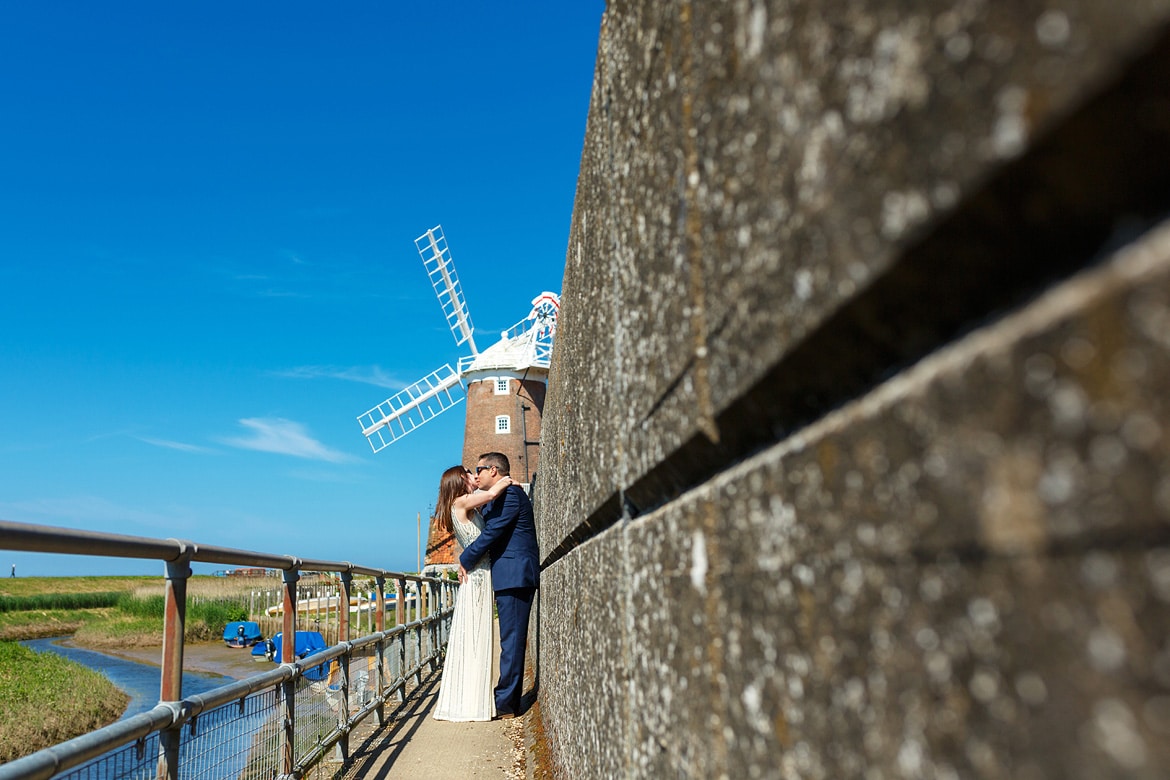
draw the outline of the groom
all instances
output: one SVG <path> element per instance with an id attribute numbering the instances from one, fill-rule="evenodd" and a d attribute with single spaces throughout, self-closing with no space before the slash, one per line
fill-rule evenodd
<path id="1" fill-rule="evenodd" d="M 481 512 L 484 529 L 478 538 L 464 550 L 460 557 L 459 578 L 463 581 L 467 571 L 486 553 L 491 553 L 491 570 L 500 630 L 500 677 L 494 691 L 497 719 L 509 719 L 519 714 L 523 685 L 523 676 L 530 610 L 539 578 L 539 560 L 532 505 L 524 490 L 517 485 L 511 485 Z M 475 479 L 479 489 L 488 490 L 510 472 L 509 459 L 501 453 L 491 452 L 480 456 L 475 471 Z"/>

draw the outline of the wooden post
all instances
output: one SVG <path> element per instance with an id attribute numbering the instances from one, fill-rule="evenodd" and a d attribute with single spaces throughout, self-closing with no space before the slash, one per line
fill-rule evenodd
<path id="1" fill-rule="evenodd" d="M 376 707 L 376 716 L 379 727 L 385 725 L 385 712 L 382 698 L 385 684 L 385 675 L 384 658 L 385 643 L 382 639 L 376 646 L 375 689 L 378 703 Z M 376 585 L 376 631 L 381 634 L 385 629 L 385 580 L 384 576 L 378 576 L 375 581 Z"/>
<path id="2" fill-rule="evenodd" d="M 338 724 L 342 731 L 341 739 L 336 743 L 335 756 L 336 760 L 343 762 L 348 760 L 349 754 L 348 732 L 344 728 L 348 720 L 350 708 L 349 702 L 351 661 L 350 653 L 347 653 L 333 662 L 340 664 L 340 701 L 338 709 Z M 352 573 L 348 571 L 340 572 L 341 590 L 338 603 L 339 617 L 339 642 L 348 642 L 350 638 L 350 597 L 352 586 Z"/>
<path id="3" fill-rule="evenodd" d="M 164 600 L 164 621 L 161 666 L 160 700 L 164 702 L 175 702 L 182 699 L 182 676 L 187 582 L 191 574 L 190 563 L 191 552 L 184 543 L 179 559 L 166 563 L 166 586 Z M 181 729 L 181 725 L 165 729 L 160 732 L 159 758 L 156 773 L 158 780 L 177 780 Z"/>
<path id="4" fill-rule="evenodd" d="M 405 625 L 406 579 L 400 576 L 396 581 L 397 588 L 396 615 L 396 626 Z M 402 681 L 399 693 L 400 701 L 405 701 L 406 642 L 406 637 L 404 633 L 399 635 L 399 671 Z"/>
<path id="5" fill-rule="evenodd" d="M 295 659 L 295 650 L 297 599 L 296 584 L 299 579 L 299 572 L 296 568 L 283 571 L 283 618 L 281 664 L 291 664 Z M 295 761 L 295 699 L 297 680 L 289 680 L 282 685 L 283 695 L 282 707 L 283 713 L 282 773 L 287 776 L 292 774 Z"/>

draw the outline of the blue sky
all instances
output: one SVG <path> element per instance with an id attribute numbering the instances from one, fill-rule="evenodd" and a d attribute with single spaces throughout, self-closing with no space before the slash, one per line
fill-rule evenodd
<path id="1" fill-rule="evenodd" d="M 7 3 L 0 5 L 0 448 L 0 519 L 205 543 L 414 571 L 417 557 L 416 516 L 432 509 L 440 471 L 461 459 L 463 404 L 375 455 L 362 435 L 355 417 L 464 351 L 455 346 L 412 241 L 426 229 L 443 224 L 478 334 L 492 334 L 523 318 L 542 289 L 559 293 L 604 1 L 480 3 L 437 3 Z M 15 562 L 18 575 L 160 574 L 161 563 L 0 551 L 3 574 Z"/>

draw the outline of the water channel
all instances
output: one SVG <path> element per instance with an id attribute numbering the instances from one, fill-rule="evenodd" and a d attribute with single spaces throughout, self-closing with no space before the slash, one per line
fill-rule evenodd
<path id="1" fill-rule="evenodd" d="M 268 715 L 264 710 L 228 717 L 209 733 L 206 727 L 200 741 L 189 734 L 183 741 L 179 757 L 185 778 L 240 777 L 250 759 L 257 732 Z M 150 710 L 159 703 L 161 668 L 155 665 L 137 662 L 95 651 L 61 644 L 68 636 L 20 642 L 37 652 L 52 652 L 100 672 L 131 697 L 121 720 Z M 84 777 L 90 780 L 123 780 L 134 777 L 153 777 L 155 758 L 158 752 L 158 733 L 149 736 L 138 760 L 120 756 L 126 751 L 117 749 L 77 769 L 68 777 Z M 192 671 L 183 673 L 182 688 L 184 696 L 204 693 L 227 684 L 237 678 L 216 674 Z M 144 764 L 141 755 L 148 756 Z"/>
<path id="2" fill-rule="evenodd" d="M 19 643 L 38 652 L 52 652 L 102 673 L 131 698 L 123 715 L 123 719 L 148 711 L 159 703 L 161 667 L 128 660 L 96 651 L 60 644 L 67 636 L 43 639 L 27 640 Z M 229 683 L 234 679 L 223 675 L 198 672 L 183 672 L 182 688 L 184 696 L 206 692 Z"/>

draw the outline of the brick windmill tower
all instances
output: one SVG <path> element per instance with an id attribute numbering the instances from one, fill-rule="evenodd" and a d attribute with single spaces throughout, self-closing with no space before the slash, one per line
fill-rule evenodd
<path id="1" fill-rule="evenodd" d="M 480 454 L 492 451 L 504 453 L 510 460 L 513 479 L 528 489 L 538 468 L 541 421 L 560 298 L 555 293 L 543 292 L 532 301 L 532 309 L 524 319 L 500 334 L 499 340 L 483 351 L 476 349 L 472 320 L 440 225 L 416 238 L 416 246 L 458 346 L 468 345 L 472 354 L 459 358 L 456 370 L 449 363 L 356 418 L 375 453 L 467 398 L 467 406 L 462 464 L 473 465 Z M 437 530 L 431 523 L 424 568 L 433 571 L 457 566 L 455 537 Z"/>

